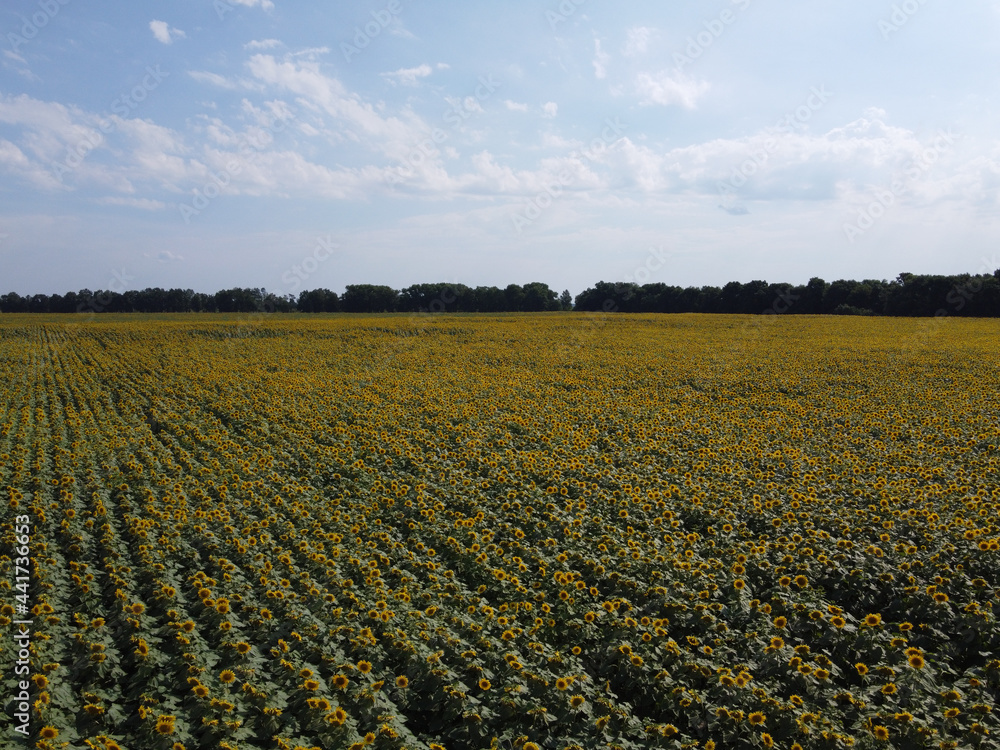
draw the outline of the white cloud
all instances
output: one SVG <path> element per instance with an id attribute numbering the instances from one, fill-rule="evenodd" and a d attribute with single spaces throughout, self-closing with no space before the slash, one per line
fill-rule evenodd
<path id="1" fill-rule="evenodd" d="M 164 44 L 170 44 L 176 39 L 186 38 L 186 34 L 182 31 L 176 28 L 170 28 L 166 21 L 154 20 L 148 24 L 156 40 Z"/>
<path id="2" fill-rule="evenodd" d="M 0 122 L 20 127 L 23 131 L 21 146 L 26 149 L 36 158 L 44 162 L 52 162 L 64 158 L 69 147 L 74 147 L 83 142 L 95 143 L 101 140 L 97 126 L 100 118 L 87 115 L 82 109 L 53 102 L 45 102 L 22 94 L 15 97 L 0 97 Z"/>
<path id="3" fill-rule="evenodd" d="M 229 0 L 227 1 L 241 6 L 253 8 L 258 6 L 267 11 L 273 10 L 275 4 L 270 0 Z"/>
<path id="4" fill-rule="evenodd" d="M 543 133 L 541 143 L 542 148 L 562 151 L 566 151 L 583 146 L 582 142 L 574 140 L 567 139 L 559 135 L 551 133 Z"/>
<path id="5" fill-rule="evenodd" d="M 607 66 L 611 56 L 601 50 L 601 44 L 599 39 L 594 39 L 595 51 L 595 55 L 593 64 L 596 79 L 604 79 L 607 75 Z"/>
<path id="6" fill-rule="evenodd" d="M 183 261 L 184 257 L 169 251 L 165 250 L 155 253 L 144 253 L 144 257 L 151 259 L 154 259 L 162 263 Z"/>
<path id="7" fill-rule="evenodd" d="M 315 60 L 320 57 L 329 53 L 331 48 L 324 46 L 322 47 L 311 47 L 289 53 L 288 58 L 303 57 L 309 60 Z"/>
<path id="8" fill-rule="evenodd" d="M 417 38 L 414 34 L 404 27 L 401 17 L 399 14 L 393 16 L 388 27 L 390 34 L 397 37 L 414 40 Z"/>
<path id="9" fill-rule="evenodd" d="M 765 129 L 745 138 L 718 139 L 662 151 L 624 137 L 596 161 L 606 166 L 605 183 L 648 193 L 703 195 L 718 203 L 721 195 L 720 185 L 728 186 L 723 207 L 731 213 L 747 213 L 743 201 L 805 200 L 810 201 L 840 201 L 866 197 L 899 182 L 898 201 L 918 205 L 948 199 L 974 200 L 986 194 L 985 185 L 995 184 L 1000 173 L 1000 148 L 975 163 L 958 154 L 958 145 L 950 146 L 939 135 L 933 164 L 926 157 L 935 138 L 921 139 L 913 131 L 887 124 L 871 110 L 864 117 L 817 135 L 783 126 Z"/>
<path id="10" fill-rule="evenodd" d="M 253 40 L 243 45 L 245 50 L 264 50 L 282 46 L 282 42 L 276 39 L 270 38 L 269 39 L 259 40 Z"/>
<path id="11" fill-rule="evenodd" d="M 162 43 L 166 44 L 170 44 L 172 41 L 167 23 L 162 21 L 154 20 L 150 22 L 149 26 L 152 31 L 155 38 Z"/>
<path id="12" fill-rule="evenodd" d="M 484 110 L 477 98 L 473 96 L 467 96 L 461 102 L 459 106 L 458 101 L 449 97 L 445 100 L 453 106 L 456 106 L 459 111 L 463 110 L 467 113 L 483 114 Z"/>
<path id="13" fill-rule="evenodd" d="M 655 104 L 664 106 L 679 105 L 688 109 L 694 109 L 699 98 L 705 94 L 709 88 L 709 83 L 705 81 L 698 81 L 678 71 L 663 71 L 655 74 L 644 72 L 638 75 L 636 81 L 636 92 L 640 98 L 640 104 L 645 105 Z"/>
<path id="14" fill-rule="evenodd" d="M 399 117 L 383 117 L 374 106 L 348 90 L 339 80 L 324 75 L 316 62 L 277 61 L 270 55 L 255 55 L 246 63 L 252 74 L 261 82 L 296 94 L 303 105 L 312 106 L 339 120 L 350 129 L 345 135 L 351 139 L 378 150 L 393 158 L 405 158 L 418 142 L 424 139 L 429 129 L 423 121 L 408 111 L 403 120 Z"/>
<path id="15" fill-rule="evenodd" d="M 40 165 L 34 162 L 15 144 L 9 141 L 0 139 L 0 172 L 6 172 L 17 176 L 36 187 L 49 190 L 58 189 L 60 185 L 53 175 Z"/>
<path id="16" fill-rule="evenodd" d="M 200 83 L 204 83 L 231 90 L 239 88 L 237 84 L 221 75 L 206 71 L 187 71 L 189 76 Z"/>
<path id="17" fill-rule="evenodd" d="M 852 121 L 816 134 L 801 126 L 767 128 L 743 138 L 723 138 L 665 150 L 638 136 L 612 139 L 601 149 L 564 139 L 558 132 L 544 133 L 530 151 L 544 154 L 532 167 L 518 168 L 510 155 L 490 145 L 486 134 L 466 132 L 408 169 L 400 188 L 390 188 L 388 179 L 427 136 L 430 127 L 404 107 L 393 111 L 381 103 L 370 103 L 321 70 L 319 63 L 255 55 L 248 63 L 253 85 L 265 87 L 272 95 L 245 99 L 233 125 L 216 118 L 201 118 L 187 130 L 176 131 L 146 119 L 110 117 L 28 97 L 0 97 L 0 119 L 10 140 L 0 140 L 0 170 L 18 181 L 43 190 L 86 189 L 95 193 L 94 201 L 146 210 L 161 210 L 163 205 L 151 191 L 185 194 L 212 181 L 214 173 L 230 175 L 224 194 L 285 198 L 303 195 L 349 200 L 369 198 L 387 190 L 442 199 L 537 195 L 555 181 L 565 186 L 566 203 L 576 207 L 621 199 L 640 201 L 668 195 L 714 207 L 720 203 L 717 186 L 741 168 L 748 177 L 738 187 L 738 200 L 722 206 L 731 213 L 746 212 L 754 202 L 784 200 L 859 201 L 881 186 L 888 185 L 928 149 L 927 139 L 889 122 L 885 111 L 871 109 Z M 996 211 L 1000 169 L 1000 147 L 958 156 L 947 150 L 899 195 L 898 202 L 922 205 L 960 199 L 985 211 Z M 51 168 L 82 140 L 99 136 L 98 123 L 110 121 L 114 126 L 97 148 L 59 183 Z M 355 167 L 342 167 L 342 154 L 325 149 L 321 139 L 310 140 L 308 157 L 295 142 L 319 135 L 338 148 L 350 148 Z M 222 86 L 228 82 L 216 74 L 192 71 L 193 79 Z M 471 113 L 482 105 L 472 97 L 446 101 Z M 477 155 L 462 154 L 473 138 L 485 140 Z M 284 135 L 274 138 L 272 126 L 278 118 L 290 125 Z M 549 101 L 540 109 L 546 117 L 557 117 L 559 105 Z M 527 105 L 506 99 L 508 111 L 527 112 Z M 655 103 L 683 103 L 683 98 L 671 93 Z M 364 164 L 364 148 L 375 152 L 370 164 Z M 254 143 L 253 158 L 246 158 L 247 140 Z"/>
<path id="18" fill-rule="evenodd" d="M 393 72 L 381 73 L 382 77 L 394 84 L 400 84 L 410 86 L 415 86 L 420 78 L 426 77 L 432 75 L 432 69 L 430 65 L 426 64 L 422 64 L 412 68 L 402 68 Z"/>
<path id="19" fill-rule="evenodd" d="M 623 54 L 628 57 L 636 57 L 646 53 L 653 30 L 648 27 L 639 26 L 631 28 L 627 32 L 627 38 Z"/>

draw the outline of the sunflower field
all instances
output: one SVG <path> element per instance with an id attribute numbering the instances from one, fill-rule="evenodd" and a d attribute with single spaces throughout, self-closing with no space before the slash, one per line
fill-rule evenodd
<path id="1" fill-rule="evenodd" d="M 0 676 L 5 691 L 0 746 L 105 750 L 487 749 L 658 748 L 990 748 L 1000 737 L 1000 324 L 991 320 L 707 316 L 559 315 L 261 317 L 103 315 L 92 321 L 37 315 L 0 317 Z M 19 684 L 29 681 L 30 727 L 15 717 Z M 28 665 L 19 672 L 19 632 L 31 621 Z"/>

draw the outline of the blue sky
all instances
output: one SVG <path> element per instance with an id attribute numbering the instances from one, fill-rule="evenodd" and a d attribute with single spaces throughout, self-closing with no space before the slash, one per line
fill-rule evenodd
<path id="1" fill-rule="evenodd" d="M 104 288 L 261 286 L 280 293 L 366 282 L 399 286 L 432 281 L 504 285 L 536 280 L 577 293 L 599 280 L 699 285 L 752 280 L 804 282 L 810 277 L 892 279 L 899 273 L 986 272 L 998 267 L 1000 4 L 994 0 L 828 1 L 795 4 L 748 0 L 613 3 L 602 0 L 467 2 L 404 0 L 328 4 L 295 0 L 175 0 L 168 2 L 9 0 L 0 13 L 0 292 L 45 293 Z"/>

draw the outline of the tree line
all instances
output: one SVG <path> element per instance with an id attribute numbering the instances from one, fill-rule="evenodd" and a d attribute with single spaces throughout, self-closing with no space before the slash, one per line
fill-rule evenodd
<path id="1" fill-rule="evenodd" d="M 208 294 L 186 289 L 149 288 L 122 292 L 85 289 L 64 294 L 22 296 L 16 293 L 0 295 L 0 313 L 85 313 L 266 312 L 336 312 L 359 313 L 404 312 L 541 312 L 573 309 L 573 299 L 568 289 L 560 295 L 540 281 L 523 285 L 511 284 L 504 289 L 482 286 L 473 288 L 460 284 L 436 283 L 415 284 L 401 290 L 382 285 L 360 284 L 348 285 L 342 294 L 323 288 L 303 291 L 296 296 L 275 294 L 263 288 L 231 288 Z"/>
<path id="2" fill-rule="evenodd" d="M 830 283 L 815 277 L 805 284 L 773 283 L 757 280 L 746 283 L 730 282 L 722 287 L 707 286 L 682 288 L 661 283 L 644 284 L 600 282 L 576 296 L 574 309 L 588 311 L 686 313 L 878 315 L 919 317 L 945 315 L 980 317 L 1000 317 L 1000 268 L 992 274 L 924 275 L 901 273 L 892 281 L 866 279 L 861 281 L 839 280 Z"/>
<path id="3" fill-rule="evenodd" d="M 734 281 L 723 286 L 681 287 L 658 283 L 599 282 L 573 298 L 568 289 L 559 294 L 544 283 L 511 284 L 504 288 L 444 283 L 415 284 L 400 290 L 387 286 L 366 284 L 347 285 L 342 295 L 324 288 L 303 291 L 297 295 L 278 295 L 263 288 L 232 288 L 209 294 L 186 289 L 149 288 L 122 292 L 85 289 L 64 294 L 22 296 L 13 292 L 0 296 L 0 313 L 91 313 L 262 312 L 345 313 L 530 312 L 557 311 L 683 313 L 800 314 L 919 316 L 951 315 L 979 317 L 1000 317 L 1000 269 L 991 274 L 927 275 L 900 273 L 895 280 L 834 281 L 812 278 L 807 284 L 772 283 L 756 280 L 745 283 Z"/>

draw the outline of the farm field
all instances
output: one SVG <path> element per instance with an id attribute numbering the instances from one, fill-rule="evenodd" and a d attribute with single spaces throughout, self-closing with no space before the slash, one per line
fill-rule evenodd
<path id="1" fill-rule="evenodd" d="M 1000 323 L 994 320 L 556 314 L 493 316 L 103 316 L 78 324 L 73 316 L 0 316 L 0 671 L 7 706 L 0 718 L 0 747 L 16 738 L 18 680 L 30 680 L 29 746 L 101 750 L 420 748 L 528 750 L 578 748 L 989 748 L 1000 742 L 1000 359 Z M 29 668 L 19 677 L 19 623 L 31 619 Z"/>

